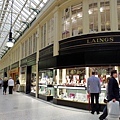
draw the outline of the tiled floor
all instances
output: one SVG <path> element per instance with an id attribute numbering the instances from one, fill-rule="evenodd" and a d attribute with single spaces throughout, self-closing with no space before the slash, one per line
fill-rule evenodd
<path id="1" fill-rule="evenodd" d="M 91 115 L 88 111 L 80 110 L 81 109 L 76 109 L 68 107 L 61 106 L 55 105 L 51 103 L 30 97 L 20 93 L 15 93 L 12 95 L 6 94 L 8 95 L 2 95 L 2 91 L 0 89 L 0 120 L 98 120 L 98 118 L 99 116 L 95 114 L 96 115 Z"/>

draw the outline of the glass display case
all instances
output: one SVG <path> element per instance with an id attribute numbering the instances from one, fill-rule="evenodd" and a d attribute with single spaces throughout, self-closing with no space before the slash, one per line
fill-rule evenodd
<path id="1" fill-rule="evenodd" d="M 82 109 L 88 109 L 88 106 L 90 106 L 90 97 L 87 93 L 86 86 L 87 88 L 87 80 L 91 75 L 92 71 L 95 71 L 96 73 L 96 77 L 101 77 L 100 81 L 101 83 L 101 90 L 102 90 L 100 95 L 99 100 L 101 110 L 103 110 L 104 106 L 105 106 L 104 101 L 105 96 L 106 98 L 106 88 L 105 84 L 107 84 L 106 81 L 107 78 L 110 76 L 110 71 L 115 68 L 113 67 L 109 67 L 110 66 L 106 67 L 81 67 L 71 68 L 61 69 L 57 70 L 57 85 L 54 86 L 54 95 L 53 102 L 56 104 L 64 105 L 67 106 L 74 107 Z M 105 77 L 105 75 L 106 76 L 106 80 Z"/>
<path id="2" fill-rule="evenodd" d="M 73 87 L 59 86 L 54 86 L 55 90 L 57 94 L 56 94 L 55 98 L 64 100 L 73 101 L 79 102 L 88 103 L 89 96 L 88 95 L 85 87 Z M 102 91 L 99 98 L 99 103 L 104 104 L 104 99 L 106 96 L 105 95 L 106 89 L 104 88 L 102 88 Z"/>
<path id="3" fill-rule="evenodd" d="M 21 73 L 20 86 L 20 91 L 22 92 L 26 92 L 26 69 L 28 68 L 24 67 L 21 67 Z"/>
<path id="4" fill-rule="evenodd" d="M 54 96 L 54 89 L 53 85 L 39 85 L 39 94 L 45 95 L 48 96 Z"/>
<path id="5" fill-rule="evenodd" d="M 49 70 L 45 70 L 39 71 L 39 85 L 49 85 L 53 84 L 53 69 Z"/>
<path id="6" fill-rule="evenodd" d="M 38 94 L 39 98 L 49 101 L 53 99 L 54 93 L 54 85 L 53 87 L 54 79 L 54 72 L 56 72 L 52 69 L 48 70 L 43 70 L 39 71 L 39 96 Z"/>
<path id="7" fill-rule="evenodd" d="M 62 105 L 66 106 L 73 107 L 81 109 L 90 110 L 90 99 L 89 95 L 88 95 L 85 87 L 75 87 L 59 86 L 54 86 L 55 90 L 55 95 L 53 99 L 53 103 L 55 104 Z M 103 87 L 99 98 L 100 108 L 101 112 L 102 111 L 105 105 L 104 101 L 106 89 L 104 88 Z"/>

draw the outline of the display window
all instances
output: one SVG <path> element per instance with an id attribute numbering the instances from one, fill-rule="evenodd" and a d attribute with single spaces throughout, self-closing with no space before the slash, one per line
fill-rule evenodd
<path id="1" fill-rule="evenodd" d="M 39 84 L 44 85 L 49 85 L 53 83 L 53 70 L 42 70 L 44 71 L 39 71 Z"/>
<path id="2" fill-rule="evenodd" d="M 26 85 L 26 70 L 27 68 L 26 67 L 22 67 L 21 70 L 21 82 L 20 80 L 21 85 Z"/>
<path id="3" fill-rule="evenodd" d="M 107 67 L 103 66 L 105 67 L 90 67 L 90 75 L 91 77 L 92 71 L 95 71 L 96 73 L 96 77 L 98 77 L 100 79 L 101 87 L 105 88 L 107 83 L 107 79 L 110 77 L 111 73 L 112 70 L 116 68 L 112 66 L 105 66 Z"/>
<path id="4" fill-rule="evenodd" d="M 60 85 L 71 86 L 85 86 L 86 80 L 85 68 L 70 68 L 68 69 L 63 69 L 59 70 L 59 79 L 60 77 L 59 83 L 56 83 Z"/>
<path id="5" fill-rule="evenodd" d="M 59 78 L 60 78 L 59 82 L 55 88 L 55 92 L 56 94 L 55 98 L 60 99 L 73 101 L 82 102 L 88 103 L 89 96 L 87 94 L 86 87 L 87 79 L 91 76 L 93 71 L 97 74 L 96 75 L 94 75 L 100 79 L 101 89 L 101 93 L 99 98 L 99 102 L 103 104 L 104 103 L 104 99 L 106 96 L 106 89 L 108 81 L 109 76 L 110 78 L 111 72 L 112 70 L 117 69 L 117 70 L 119 74 L 119 67 L 113 66 L 102 66 L 100 67 L 82 67 L 72 68 L 60 69 L 59 72 Z M 119 75 L 118 78 L 119 80 Z"/>
<path id="6" fill-rule="evenodd" d="M 36 93 L 36 65 L 34 65 L 33 67 L 32 65 L 32 69 L 31 80 L 31 92 Z"/>
<path id="7" fill-rule="evenodd" d="M 54 78 L 54 72 L 56 72 L 52 69 L 48 70 L 43 70 L 39 71 L 39 94 L 45 95 L 48 96 L 53 96 L 54 94 L 54 89 L 53 84 L 55 83 Z"/>

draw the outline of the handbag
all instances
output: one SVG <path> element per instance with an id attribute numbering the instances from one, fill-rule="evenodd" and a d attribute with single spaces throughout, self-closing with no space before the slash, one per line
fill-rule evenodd
<path id="1" fill-rule="evenodd" d="M 108 115 L 108 117 L 113 118 L 119 118 L 120 113 L 120 109 L 119 102 L 118 101 L 112 102 L 114 101 L 111 101 L 107 103 Z"/>

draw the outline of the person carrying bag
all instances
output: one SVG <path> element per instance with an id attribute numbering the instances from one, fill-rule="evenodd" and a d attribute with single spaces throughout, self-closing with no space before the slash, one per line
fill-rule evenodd
<path id="1" fill-rule="evenodd" d="M 115 118 L 119 119 L 120 110 L 119 101 L 119 86 L 117 80 L 116 81 L 117 75 L 117 71 L 115 70 L 114 69 L 111 73 L 111 77 L 108 83 L 108 101 L 107 105 L 108 113 L 108 118 L 110 119 L 111 118 Z"/>
<path id="2" fill-rule="evenodd" d="M 114 101 L 110 101 L 110 103 L 109 101 L 107 105 L 108 111 L 108 118 L 119 118 L 120 112 L 119 101 L 115 101 L 114 103 Z"/>

